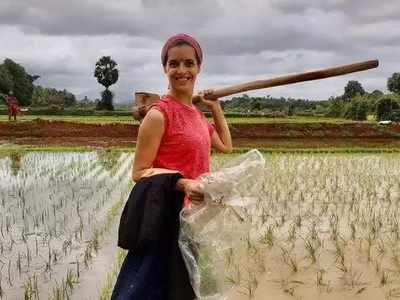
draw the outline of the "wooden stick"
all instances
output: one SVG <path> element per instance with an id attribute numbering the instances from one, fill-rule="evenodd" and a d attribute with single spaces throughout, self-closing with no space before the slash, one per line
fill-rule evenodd
<path id="1" fill-rule="evenodd" d="M 301 73 L 277 77 L 265 80 L 258 80 L 214 90 L 212 94 L 206 96 L 208 100 L 213 100 L 227 96 L 252 90 L 262 89 L 272 87 L 291 84 L 299 82 L 322 79 L 366 70 L 376 68 L 379 64 L 379 60 L 370 60 L 362 62 L 335 67 Z M 159 99 L 159 96 L 151 93 L 142 92 L 135 94 L 136 100 L 136 107 L 133 108 L 133 114 L 135 119 L 140 120 L 144 117 L 151 104 Z M 193 98 L 193 103 L 199 103 L 200 98 L 197 94 Z"/>
<path id="2" fill-rule="evenodd" d="M 278 86 L 291 84 L 299 82 L 322 79 L 366 70 L 378 67 L 380 61 L 376 60 L 371 60 L 362 62 L 346 65 L 302 73 L 277 77 L 272 79 L 253 81 L 249 82 L 224 88 L 215 90 L 207 99 L 216 99 L 227 96 L 247 91 L 260 89 Z"/>

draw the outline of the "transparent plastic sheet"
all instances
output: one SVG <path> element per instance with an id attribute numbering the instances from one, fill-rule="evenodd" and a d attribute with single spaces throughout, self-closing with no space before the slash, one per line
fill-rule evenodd
<path id="1" fill-rule="evenodd" d="M 254 149 L 229 161 L 217 171 L 211 173 L 203 174 L 200 178 L 205 199 L 204 204 L 200 206 L 190 206 L 183 209 L 181 213 L 181 228 L 179 244 L 196 295 L 199 300 L 219 300 L 227 298 L 227 294 L 233 285 L 240 285 L 240 281 L 253 279 L 240 274 L 241 265 L 249 266 L 253 264 L 257 269 L 259 264 L 257 251 L 252 251 L 251 246 L 259 237 L 253 234 L 256 215 L 262 196 L 260 192 L 263 188 L 265 160 L 260 152 Z M 247 274 L 251 277 L 258 272 L 249 270 Z"/>

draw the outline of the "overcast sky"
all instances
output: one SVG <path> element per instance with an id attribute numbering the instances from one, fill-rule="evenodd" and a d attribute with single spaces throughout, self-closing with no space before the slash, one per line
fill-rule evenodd
<path id="1" fill-rule="evenodd" d="M 69 90 L 80 98 L 86 95 L 93 98 L 98 97 L 103 88 L 93 76 L 95 63 L 103 55 L 111 56 L 118 64 L 120 74 L 118 83 L 110 87 L 115 93 L 117 102 L 131 102 L 134 91 L 166 92 L 167 83 L 161 68 L 160 53 L 162 45 L 169 36 L 181 32 L 189 33 L 199 40 L 205 55 L 204 65 L 196 89 L 216 88 L 258 79 L 266 79 L 275 76 L 312 70 L 377 58 L 380 62 L 380 68 L 340 77 L 280 87 L 248 93 L 252 95 L 265 95 L 313 99 L 324 99 L 342 94 L 348 80 L 358 80 L 369 93 L 375 89 L 386 91 L 387 78 L 395 72 L 400 72 L 400 2 L 395 0 L 230 0 L 117 0 L 104 2 L 93 0 L 0 0 L 0 59 L 9 58 L 23 65 L 30 74 L 37 74 L 42 77 L 35 83 L 43 86 Z"/>

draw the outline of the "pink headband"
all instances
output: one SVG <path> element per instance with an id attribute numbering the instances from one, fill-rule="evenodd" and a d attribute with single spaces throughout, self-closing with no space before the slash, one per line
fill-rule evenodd
<path id="1" fill-rule="evenodd" d="M 167 61 L 167 58 L 168 50 L 175 46 L 176 46 L 177 42 L 184 42 L 188 44 L 194 48 L 196 56 L 197 56 L 199 65 L 201 65 L 203 58 L 202 50 L 199 44 L 194 38 L 187 34 L 178 34 L 171 37 L 167 40 L 162 49 L 161 55 L 161 59 L 163 66 L 165 66 Z"/>

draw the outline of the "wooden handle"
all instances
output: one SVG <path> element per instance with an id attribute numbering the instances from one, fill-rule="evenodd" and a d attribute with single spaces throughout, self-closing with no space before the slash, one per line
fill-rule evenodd
<path id="1" fill-rule="evenodd" d="M 220 89 L 214 90 L 212 94 L 206 96 L 208 100 L 213 100 L 227 96 L 252 90 L 262 89 L 272 87 L 291 84 L 299 82 L 322 79 L 366 70 L 378 67 L 380 61 L 376 60 L 369 60 L 361 62 L 324 69 L 296 74 L 277 77 L 270 79 L 253 81 Z M 134 119 L 141 120 L 147 112 L 147 108 L 155 101 L 159 100 L 159 96 L 155 94 L 139 92 L 140 93 L 135 93 L 136 101 L 136 106 L 133 111 Z M 198 95 L 193 97 L 193 103 L 197 103 L 201 100 Z"/>
<path id="2" fill-rule="evenodd" d="M 299 82 L 322 79 L 366 70 L 378 67 L 380 61 L 376 60 L 367 61 L 351 64 L 330 68 L 284 76 L 276 77 L 271 79 L 254 81 L 228 87 L 220 89 L 214 90 L 213 94 L 209 95 L 207 99 L 211 100 L 247 91 L 260 89 L 278 86 L 291 84 Z"/>

